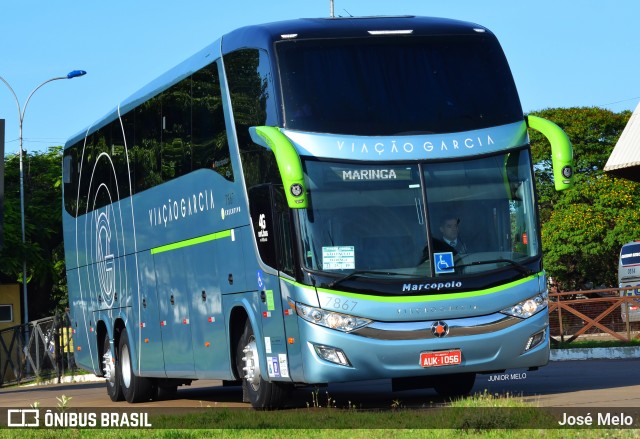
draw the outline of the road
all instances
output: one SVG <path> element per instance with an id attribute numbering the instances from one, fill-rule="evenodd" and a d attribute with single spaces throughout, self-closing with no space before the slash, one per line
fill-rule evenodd
<path id="1" fill-rule="evenodd" d="M 640 359 L 626 360 L 602 360 L 553 362 L 537 371 L 514 370 L 504 374 L 479 375 L 473 391 L 493 394 L 521 396 L 525 401 L 544 407 L 614 407 L 618 408 L 629 407 L 640 408 Z M 322 406 L 370 408 L 387 408 L 400 404 L 405 407 L 425 407 L 442 404 L 444 400 L 431 389 L 391 392 L 391 384 L 387 379 L 354 383 L 334 384 L 319 389 L 316 404 L 314 400 L 313 388 L 297 389 L 292 395 L 290 403 L 292 407 Z M 0 407 L 28 407 L 38 401 L 41 407 L 57 407 L 61 396 L 71 397 L 70 406 L 78 408 L 128 407 L 127 403 L 112 403 L 106 393 L 105 384 L 101 382 L 58 384 L 43 386 L 0 389 Z M 192 385 L 179 388 L 176 399 L 168 401 L 152 401 L 135 405 L 135 409 L 145 407 L 249 407 L 241 401 L 241 391 L 239 387 L 222 387 L 220 381 L 195 381 Z"/>

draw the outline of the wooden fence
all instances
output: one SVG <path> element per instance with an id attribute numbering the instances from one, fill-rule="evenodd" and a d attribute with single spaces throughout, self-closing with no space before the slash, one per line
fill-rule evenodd
<path id="1" fill-rule="evenodd" d="M 549 294 L 550 334 L 552 338 L 552 343 L 563 342 L 572 342 L 580 337 L 585 338 L 611 339 L 628 342 L 635 338 L 640 338 L 640 297 L 638 287 L 626 287 L 624 288 L 615 288 L 565 292 Z"/>

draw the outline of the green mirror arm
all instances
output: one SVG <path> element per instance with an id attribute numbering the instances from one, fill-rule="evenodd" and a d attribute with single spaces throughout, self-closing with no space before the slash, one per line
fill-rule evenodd
<path id="1" fill-rule="evenodd" d="M 252 140 L 257 144 L 269 149 L 274 153 L 285 191 L 288 205 L 291 208 L 307 208 L 307 203 L 306 190 L 304 186 L 304 175 L 300 158 L 292 143 L 289 140 L 278 128 L 267 126 L 257 126 L 249 129 Z"/>
<path id="2" fill-rule="evenodd" d="M 573 151 L 571 143 L 565 132 L 556 124 L 546 119 L 536 116 L 530 115 L 526 117 L 527 125 L 531 128 L 542 133 L 549 141 L 551 145 L 554 182 L 556 190 L 563 190 L 571 187 L 573 180 Z"/>

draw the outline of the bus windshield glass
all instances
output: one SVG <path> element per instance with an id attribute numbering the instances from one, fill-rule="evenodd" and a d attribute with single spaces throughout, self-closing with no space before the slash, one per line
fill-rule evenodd
<path id="1" fill-rule="evenodd" d="M 531 274 L 525 264 L 540 256 L 529 151 L 523 149 L 481 158 L 445 163 L 404 164 L 352 163 L 306 160 L 304 164 L 309 196 L 309 208 L 297 210 L 302 243 L 303 264 L 308 270 L 343 275 L 362 273 L 362 277 L 397 279 L 401 276 L 412 277 L 471 276 L 476 274 L 515 268 L 522 274 Z"/>
<path id="2" fill-rule="evenodd" d="M 490 34 L 389 38 L 384 37 L 323 40 L 282 41 L 276 44 L 284 109 L 284 126 L 288 129 L 311 132 L 362 135 L 387 135 L 441 133 L 466 131 L 506 124 L 522 120 L 522 111 L 514 82 L 504 55 L 496 39 Z"/>

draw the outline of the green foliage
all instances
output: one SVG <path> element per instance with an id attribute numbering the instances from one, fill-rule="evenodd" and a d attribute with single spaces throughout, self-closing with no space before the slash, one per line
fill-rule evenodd
<path id="1" fill-rule="evenodd" d="M 566 131 L 574 146 L 575 176 L 574 187 L 562 192 L 556 192 L 553 187 L 551 168 L 551 153 L 549 144 L 540 134 L 530 131 L 532 151 L 538 189 L 545 268 L 550 276 L 556 279 L 563 291 L 583 288 L 590 283 L 594 285 L 613 286 L 617 284 L 617 260 L 621 245 L 631 240 L 640 238 L 640 184 L 604 174 L 603 169 L 630 116 L 628 111 L 617 113 L 597 108 L 569 108 L 565 109 L 548 109 L 534 114 L 553 121 Z"/>
<path id="2" fill-rule="evenodd" d="M 4 244 L 0 252 L 0 281 L 7 283 L 14 282 L 22 282 L 22 265 L 25 255 L 27 264 L 29 315 L 30 320 L 52 315 L 56 309 L 62 311 L 67 305 L 67 289 L 66 285 L 61 218 L 61 177 L 62 147 L 53 147 L 43 153 L 25 153 L 23 158 L 26 246 L 22 245 L 20 213 L 19 166 L 19 155 L 12 155 L 4 157 L 5 163 Z"/>

